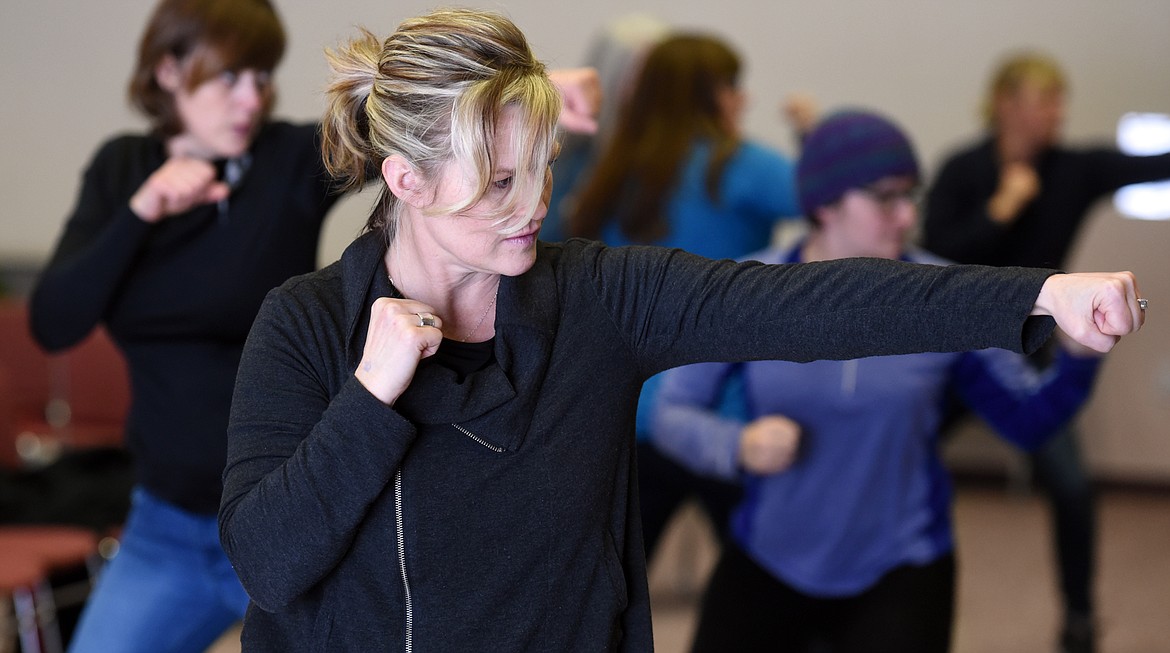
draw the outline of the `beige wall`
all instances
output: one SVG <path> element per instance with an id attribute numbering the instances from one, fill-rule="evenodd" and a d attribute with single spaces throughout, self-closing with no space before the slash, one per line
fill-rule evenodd
<path id="1" fill-rule="evenodd" d="M 882 110 L 903 123 L 913 135 L 929 173 L 948 148 L 978 133 L 977 107 L 987 72 L 1002 51 L 1025 46 L 1044 47 L 1066 63 L 1073 85 L 1068 132 L 1071 141 L 1110 138 L 1119 115 L 1130 110 L 1170 111 L 1170 3 L 1163 0 L 948 0 L 797 0 L 704 2 L 669 0 L 564 2 L 519 0 L 484 4 L 505 10 L 527 31 L 541 57 L 554 66 L 578 65 L 594 32 L 608 19 L 631 9 L 652 12 L 683 28 L 704 28 L 720 33 L 740 49 L 748 64 L 744 82 L 752 100 L 746 129 L 760 140 L 790 151 L 790 139 L 775 110 L 783 95 L 799 88 L 816 93 L 826 105 L 865 105 Z M 124 103 L 124 87 L 138 34 L 153 0 L 5 0 L 0 7 L 0 153 L 0 193 L 5 207 L 0 222 L 0 259 L 39 263 L 46 256 L 74 199 L 81 169 L 99 143 L 112 132 L 142 127 Z M 1170 357 L 1158 317 L 1170 315 L 1170 292 L 1164 287 L 1168 264 L 1157 250 L 1170 224 L 1134 223 L 1112 216 L 1095 221 L 1083 244 L 1085 264 L 1138 269 L 1152 300 L 1152 324 L 1110 358 L 1085 428 L 1093 464 L 1105 471 L 1170 479 L 1170 407 Z M 311 120 L 319 114 L 325 69 L 320 52 L 362 24 L 385 34 L 401 19 L 440 3 L 411 0 L 277 0 L 290 34 L 290 49 L 278 76 L 281 92 L 280 115 Z M 362 224 L 370 194 L 345 200 L 328 222 L 321 252 L 322 261 L 333 260 Z"/>
<path id="2" fill-rule="evenodd" d="M 1072 260 L 1070 270 L 1130 269 L 1138 275 L 1142 295 L 1150 298 L 1147 323 L 1139 333 L 1122 341 L 1105 360 L 1093 398 L 1080 419 L 1082 442 L 1091 466 L 1099 475 L 1123 480 L 1170 481 L 1170 221 L 1148 222 L 1122 218 L 1109 202 L 1102 202 L 1093 213 Z"/>

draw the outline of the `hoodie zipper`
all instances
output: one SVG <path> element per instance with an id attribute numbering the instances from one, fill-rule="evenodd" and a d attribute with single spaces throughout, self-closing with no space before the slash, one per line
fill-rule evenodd
<path id="1" fill-rule="evenodd" d="M 397 540 L 397 551 L 404 591 L 405 621 L 404 631 L 405 635 L 404 649 L 405 653 L 413 653 L 413 605 L 409 579 L 406 564 L 404 522 L 403 518 L 402 473 L 400 468 L 396 473 L 394 484 L 395 516 L 395 524 Z M 497 453 L 503 453 L 505 449 L 489 443 L 462 426 L 452 423 L 453 427 L 477 443 Z"/>
<path id="2" fill-rule="evenodd" d="M 413 647 L 413 609 L 411 591 L 406 567 L 405 542 L 403 519 L 402 484 L 402 473 L 400 468 L 395 475 L 394 495 L 395 499 L 395 516 L 397 540 L 398 557 L 404 589 L 405 621 L 405 653 L 412 653 Z"/>
<path id="3" fill-rule="evenodd" d="M 501 453 L 505 452 L 505 449 L 496 445 L 491 444 L 458 424 L 452 423 L 452 426 L 463 434 L 479 444 L 497 453 Z"/>
<path id="4" fill-rule="evenodd" d="M 859 369 L 859 361 L 856 359 L 844 361 L 842 365 L 841 391 L 843 395 L 848 398 L 852 398 L 855 394 L 858 381 Z"/>

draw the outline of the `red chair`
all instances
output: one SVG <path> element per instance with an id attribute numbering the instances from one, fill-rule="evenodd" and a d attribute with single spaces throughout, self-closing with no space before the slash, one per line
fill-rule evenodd
<path id="1" fill-rule="evenodd" d="M 56 369 L 64 403 L 59 409 L 67 411 L 66 418 L 57 428 L 57 436 L 62 439 L 67 448 L 121 447 L 123 443 L 123 430 L 130 402 L 130 387 L 128 373 L 124 357 L 103 327 L 98 326 L 85 340 L 54 358 L 51 370 Z"/>
<path id="2" fill-rule="evenodd" d="M 44 467 L 66 449 L 78 450 L 121 446 L 124 423 L 130 400 L 129 380 L 124 359 L 103 328 L 97 329 L 81 343 L 60 354 L 46 354 L 31 336 L 28 324 L 28 310 L 24 300 L 0 300 L 0 464 L 14 470 L 13 478 L 47 470 L 60 470 L 60 466 Z M 37 525 L 0 525 L 0 600 L 7 598 L 12 607 L 1 610 L 15 623 L 22 651 L 59 652 L 62 647 L 57 608 L 84 602 L 100 559 L 97 533 L 90 528 L 71 525 L 41 525 L 41 521 L 53 521 L 52 501 L 42 505 L 43 496 L 22 495 L 20 508 L 28 510 L 17 520 Z M 5 642 L 0 641 L 0 650 L 6 650 Z M 94 512 L 87 504 L 85 514 Z"/>
<path id="3" fill-rule="evenodd" d="M 0 300 L 0 374 L 6 378 L 7 386 L 0 403 L 0 464 L 12 467 L 50 463 L 65 448 L 121 447 L 124 423 L 130 400 L 129 377 L 123 357 L 103 328 L 98 327 L 82 342 L 62 353 L 48 355 L 32 337 L 29 330 L 27 304 L 22 300 Z"/>
<path id="4" fill-rule="evenodd" d="M 14 622 L 22 651 L 26 653 L 59 653 L 62 649 L 62 640 L 57 618 L 58 607 L 81 601 L 88 595 L 90 580 L 99 560 L 97 535 L 90 530 L 76 527 L 47 525 L 43 526 L 0 526 L 0 592 L 11 599 L 12 609 L 7 616 Z M 84 569 L 84 587 L 78 592 L 67 586 L 53 585 L 52 578 L 55 573 L 72 571 Z"/>
<path id="5" fill-rule="evenodd" d="M 0 396 L 0 425 L 5 426 L 0 436 L 0 464 L 10 467 L 20 466 L 22 462 L 17 452 L 16 442 L 21 432 L 51 431 L 46 418 L 47 403 L 54 393 L 50 380 L 50 359 L 33 339 L 29 330 L 27 307 L 22 300 L 0 300 L 0 373 L 6 380 L 4 391 Z"/>

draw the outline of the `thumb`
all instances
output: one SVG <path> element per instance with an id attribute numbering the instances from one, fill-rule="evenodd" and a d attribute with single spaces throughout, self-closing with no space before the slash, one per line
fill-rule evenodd
<path id="1" fill-rule="evenodd" d="M 231 190 L 229 184 L 219 181 L 209 184 L 206 188 L 202 199 L 204 203 L 212 203 L 221 201 L 229 197 Z"/>
<path id="2" fill-rule="evenodd" d="M 1113 334 L 1108 322 L 1108 318 L 1103 312 L 1096 312 L 1092 323 L 1085 323 L 1082 328 L 1068 334 L 1072 339 L 1084 346 L 1101 353 L 1108 353 L 1119 340 L 1119 336 Z"/>

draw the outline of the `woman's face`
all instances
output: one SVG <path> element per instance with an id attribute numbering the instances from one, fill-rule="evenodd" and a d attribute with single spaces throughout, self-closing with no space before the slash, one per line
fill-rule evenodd
<path id="1" fill-rule="evenodd" d="M 1038 148 L 1048 147 L 1059 142 L 1065 117 L 1065 94 L 1063 89 L 1037 81 L 1028 80 L 1012 92 L 1005 93 L 999 97 L 996 105 L 997 121 L 1000 130 L 1011 132 L 1013 136 L 1024 139 Z"/>
<path id="2" fill-rule="evenodd" d="M 855 257 L 859 256 L 895 259 L 902 255 L 910 230 L 914 227 L 917 217 L 916 196 L 917 184 L 913 176 L 885 177 L 864 188 L 851 189 L 834 205 L 823 210 L 820 215 L 822 231 L 826 241 L 830 243 L 835 257 Z"/>
<path id="3" fill-rule="evenodd" d="M 172 140 L 172 153 L 208 159 L 238 157 L 248 150 L 263 118 L 265 107 L 272 91 L 269 71 L 250 69 L 223 72 L 202 82 L 193 89 L 188 89 L 182 64 L 173 64 L 174 72 L 165 70 L 166 62 L 159 70 L 160 85 L 171 91 L 184 131 Z"/>
<path id="4" fill-rule="evenodd" d="M 493 151 L 494 170 L 490 182 L 491 188 L 481 200 L 465 211 L 452 215 L 420 215 L 412 221 L 411 228 L 427 236 L 425 241 L 414 239 L 416 243 L 429 243 L 438 249 L 428 254 L 441 257 L 457 269 L 514 276 L 527 271 L 535 261 L 537 235 L 546 212 L 551 189 L 551 167 L 546 169 L 544 186 L 540 195 L 521 199 L 508 215 L 498 216 L 498 209 L 505 205 L 518 159 L 512 136 L 515 130 L 522 128 L 518 109 L 506 108 L 496 129 Z M 436 184 L 432 207 L 450 206 L 476 192 L 474 175 L 454 161 L 444 167 Z"/>

